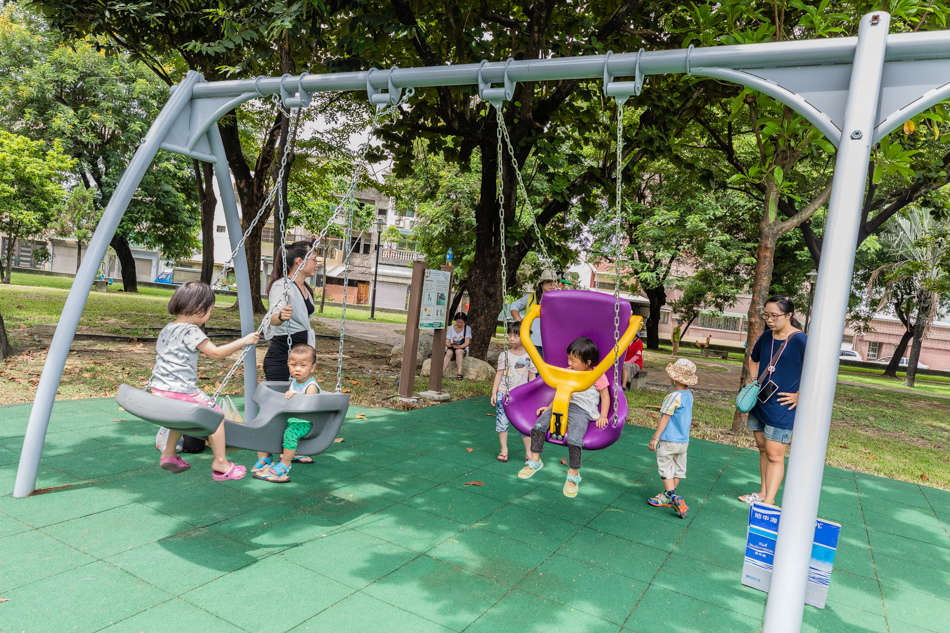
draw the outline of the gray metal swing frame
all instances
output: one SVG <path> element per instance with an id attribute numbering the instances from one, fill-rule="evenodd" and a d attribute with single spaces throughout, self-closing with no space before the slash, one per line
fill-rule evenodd
<path id="1" fill-rule="evenodd" d="M 516 82 L 603 78 L 605 94 L 620 99 L 639 94 L 647 76 L 666 74 L 699 75 L 741 84 L 768 95 L 798 111 L 838 148 L 820 269 L 814 297 L 814 323 L 807 348 L 779 531 L 764 630 L 769 633 L 800 630 L 809 562 L 818 507 L 838 365 L 838 350 L 844 327 L 869 157 L 872 146 L 904 121 L 950 97 L 950 31 L 889 34 L 890 15 L 880 11 L 862 16 L 857 37 L 616 54 L 581 57 L 501 62 L 245 80 L 208 82 L 192 71 L 177 85 L 129 164 L 103 214 L 69 294 L 41 376 L 22 449 L 14 496 L 25 497 L 34 490 L 48 423 L 66 358 L 100 261 L 141 178 L 160 148 L 213 164 L 231 241 L 243 234 L 216 120 L 246 100 L 279 93 L 289 107 L 306 103 L 313 92 L 366 91 L 373 105 L 398 103 L 402 89 L 465 85 L 476 87 L 485 102 L 510 101 Z M 255 331 L 246 258 L 242 248 L 235 267 L 243 333 Z M 245 390 L 249 418 L 255 415 L 252 395 L 258 387 L 253 353 L 245 365 Z M 618 83 L 613 77 L 634 79 Z"/>

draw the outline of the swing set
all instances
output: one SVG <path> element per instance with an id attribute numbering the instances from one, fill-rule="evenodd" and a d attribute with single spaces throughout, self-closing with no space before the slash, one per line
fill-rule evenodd
<path id="1" fill-rule="evenodd" d="M 473 86 L 497 111 L 512 98 L 516 82 L 602 79 L 604 93 L 619 103 L 640 93 L 649 75 L 687 74 L 743 85 L 777 100 L 803 116 L 838 149 L 813 308 L 813 325 L 805 358 L 778 539 L 763 630 L 768 633 L 800 630 L 835 389 L 839 346 L 844 326 L 871 147 L 906 121 L 950 97 L 950 31 L 889 33 L 890 14 L 873 11 L 858 20 L 858 36 L 809 40 L 586 56 L 411 68 L 209 82 L 191 71 L 175 89 L 136 151 L 104 211 L 73 284 L 48 353 L 25 434 L 13 497 L 27 497 L 34 489 L 50 416 L 69 350 L 100 261 L 142 177 L 160 148 L 213 164 L 232 245 L 243 333 L 255 331 L 248 271 L 239 216 L 217 120 L 243 102 L 276 94 L 284 108 L 307 107 L 314 92 L 364 91 L 376 108 L 400 104 L 404 90 L 448 86 Z M 273 432 L 274 420 L 289 413 L 269 401 L 266 382 L 258 387 L 254 356 L 244 357 L 245 414 L 263 430 L 248 445 Z M 561 387 L 554 397 L 560 403 L 597 375 L 577 376 L 543 365 L 542 377 Z M 616 388 L 619 356 L 635 319 L 629 319 L 625 335 L 619 335 L 621 316 L 628 318 L 615 298 L 613 350 L 601 363 L 614 364 Z M 544 296 L 539 313 L 558 315 L 560 296 L 568 300 L 569 290 Z M 545 347 L 561 345 L 550 338 L 555 330 L 544 323 Z M 621 419 L 620 392 L 614 399 L 615 422 Z M 237 429 L 227 428 L 228 443 L 233 443 Z M 540 360 L 531 345 L 526 345 L 534 360 Z M 516 405 L 517 388 L 507 406 Z M 506 243 L 502 222 L 499 244 Z M 613 77 L 629 77 L 633 81 L 615 81 Z M 258 417 L 254 397 L 262 407 Z M 164 399 L 163 408 L 176 404 Z"/>

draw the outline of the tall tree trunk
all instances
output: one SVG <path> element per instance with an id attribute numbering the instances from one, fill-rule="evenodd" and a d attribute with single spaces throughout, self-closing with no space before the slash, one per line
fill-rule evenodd
<path id="1" fill-rule="evenodd" d="M 76 269 L 77 274 L 81 265 L 82 257 L 82 242 L 77 239 L 77 252 Z"/>
<path id="2" fill-rule="evenodd" d="M 892 356 L 882 376 L 886 377 L 897 378 L 896 372 L 899 368 L 899 361 L 903 356 L 908 343 L 913 338 L 913 333 L 912 329 L 907 329 L 903 334 L 900 341 L 896 347 Z"/>
<path id="3" fill-rule="evenodd" d="M 120 265 L 120 269 L 123 283 L 124 291 L 128 293 L 138 293 L 137 278 L 134 258 L 130 246 L 124 237 L 117 233 L 111 238 L 110 245 L 116 252 Z"/>
<path id="4" fill-rule="evenodd" d="M 4 359 L 8 356 L 12 354 L 12 349 L 9 343 L 2 315 L 0 313 L 0 360 Z"/>
<path id="5" fill-rule="evenodd" d="M 922 290 L 918 294 L 918 309 L 917 318 L 912 330 L 913 340 L 904 382 L 904 386 L 910 388 L 914 387 L 922 343 L 927 326 L 929 324 L 934 297 L 930 292 Z"/>
<path id="6" fill-rule="evenodd" d="M 747 316 L 747 338 L 739 386 L 745 386 L 752 378 L 749 365 L 752 351 L 757 340 L 764 331 L 764 323 L 760 315 L 769 296 L 774 263 L 775 249 L 779 236 L 775 221 L 770 221 L 770 204 L 779 196 L 776 188 L 765 197 L 763 217 L 760 224 L 759 244 L 756 255 L 756 265 L 751 299 Z M 742 432 L 747 420 L 747 413 L 740 412 L 737 408 L 735 412 L 731 432 L 736 434 Z"/>
<path id="7" fill-rule="evenodd" d="M 11 275 L 13 263 L 13 254 L 16 242 L 17 241 L 8 236 L 7 241 L 6 261 L 4 273 L 4 283 L 9 284 L 11 283 Z"/>
<path id="8" fill-rule="evenodd" d="M 661 307 L 666 304 L 666 295 L 665 286 L 661 285 L 651 288 L 644 288 L 644 291 L 649 301 L 649 314 L 646 325 L 647 337 L 647 349 L 654 350 L 659 350 L 659 339 L 658 330 L 661 314 Z"/>
<path id="9" fill-rule="evenodd" d="M 691 325 L 695 320 L 697 316 L 693 315 L 686 323 L 686 325 L 683 329 L 681 333 L 681 342 L 686 335 Z"/>
<path id="10" fill-rule="evenodd" d="M 213 187 L 214 178 L 213 167 L 211 163 L 194 160 L 193 165 L 199 197 L 201 213 L 202 250 L 202 261 L 200 279 L 203 283 L 211 284 L 214 276 L 214 218 L 217 201 Z"/>
<path id="11" fill-rule="evenodd" d="M 458 283 L 458 284 L 449 309 L 446 314 L 445 326 L 448 327 L 454 319 L 454 314 L 459 311 L 459 307 L 463 296 L 466 291 L 467 281 L 463 281 Z"/>

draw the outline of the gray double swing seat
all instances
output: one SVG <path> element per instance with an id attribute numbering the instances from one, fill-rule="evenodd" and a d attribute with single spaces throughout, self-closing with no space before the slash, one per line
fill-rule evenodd
<path id="1" fill-rule="evenodd" d="M 116 397 L 117 403 L 127 411 L 146 422 L 165 427 L 194 437 L 205 438 L 216 431 L 224 419 L 226 441 L 229 446 L 245 449 L 279 454 L 282 450 L 282 440 L 288 418 L 292 417 L 305 420 L 313 424 L 309 433 L 298 442 L 297 455 L 313 456 L 326 450 L 338 435 L 349 404 L 349 394 L 324 392 L 317 394 L 298 394 L 289 399 L 284 396 L 290 385 L 289 381 L 261 381 L 251 399 L 259 406 L 259 412 L 253 419 L 243 422 L 225 419 L 224 413 L 205 405 L 164 398 L 125 384 L 120 385 Z"/>

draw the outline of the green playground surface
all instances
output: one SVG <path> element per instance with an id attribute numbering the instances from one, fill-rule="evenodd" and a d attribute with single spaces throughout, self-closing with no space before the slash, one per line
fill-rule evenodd
<path id="1" fill-rule="evenodd" d="M 194 466 L 178 476 L 159 469 L 153 427 L 128 417 L 112 399 L 61 401 L 55 405 L 37 485 L 48 492 L 17 500 L 11 494 L 30 405 L 0 406 L 0 599 L 0 629 L 3 633 L 188 631 L 217 632 L 349 631 L 476 632 L 760 631 L 767 594 L 740 585 L 748 510 L 736 497 L 758 485 L 758 453 L 702 440 L 690 442 L 688 477 L 679 489 L 692 509 L 685 520 L 645 502 L 662 489 L 647 444 L 651 430 L 628 426 L 621 440 L 605 450 L 585 453 L 579 497 L 571 501 L 561 493 L 566 468 L 557 462 L 567 451 L 549 446 L 545 467 L 530 480 L 517 480 L 521 440 L 511 436 L 512 462 L 498 463 L 492 406 L 486 396 L 413 411 L 350 408 L 338 442 L 312 464 L 293 467 L 291 484 L 277 485 L 251 479 L 216 484 L 210 477 L 210 452 L 186 457 Z M 803 631 L 853 631 L 946 631 L 950 612 L 950 492 L 827 467 L 819 515 L 843 525 L 826 609 L 805 607 Z M 230 451 L 233 461 L 251 466 L 251 451 Z"/>

